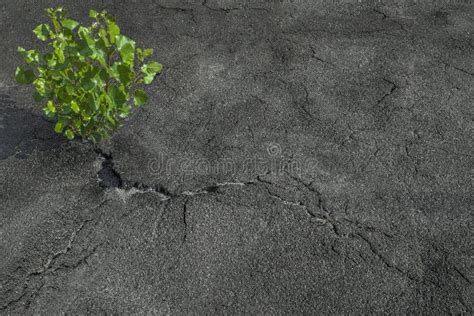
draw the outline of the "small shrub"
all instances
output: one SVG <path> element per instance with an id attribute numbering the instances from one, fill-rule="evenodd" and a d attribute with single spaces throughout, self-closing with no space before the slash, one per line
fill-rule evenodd
<path id="1" fill-rule="evenodd" d="M 94 21 L 90 27 L 86 27 L 74 20 L 67 18 L 64 8 L 49 9 L 47 11 L 53 25 L 40 24 L 33 31 L 40 40 L 47 43 L 50 52 L 41 55 L 37 50 L 27 50 L 18 46 L 18 51 L 27 63 L 28 67 L 17 67 L 15 77 L 19 84 L 34 84 L 36 91 L 33 96 L 35 101 L 44 103 L 43 113 L 45 117 L 56 122 L 54 132 L 64 134 L 70 141 L 77 136 L 95 143 L 110 136 L 120 126 L 123 119 L 129 116 L 132 106 L 139 107 L 148 101 L 147 95 L 142 89 L 138 89 L 136 85 L 152 83 L 156 74 L 161 73 L 162 65 L 156 62 L 145 62 L 145 59 L 153 54 L 153 49 L 138 49 L 135 42 L 121 33 L 114 17 L 105 11 L 99 12 L 92 10 L 88 14 Z"/>

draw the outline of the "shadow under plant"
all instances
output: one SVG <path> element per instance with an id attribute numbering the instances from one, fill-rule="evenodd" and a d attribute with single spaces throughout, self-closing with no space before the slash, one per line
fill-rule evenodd
<path id="1" fill-rule="evenodd" d="M 24 159 L 35 150 L 43 151 L 60 146 L 64 141 L 53 132 L 54 124 L 43 119 L 40 114 L 33 114 L 31 111 L 15 107 L 15 101 L 12 100 L 9 95 L 0 94 L 0 105 L 2 109 L 0 116 L 0 159 L 4 159 L 13 155 L 17 158 Z"/>

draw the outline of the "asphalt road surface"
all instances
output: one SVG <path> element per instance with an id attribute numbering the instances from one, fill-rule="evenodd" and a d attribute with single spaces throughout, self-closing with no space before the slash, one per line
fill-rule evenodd
<path id="1" fill-rule="evenodd" d="M 221 1 L 65 1 L 1 0 L 0 7 L 0 314 L 102 313 L 196 314 L 249 314 L 473 313 L 473 199 L 474 1 L 384 1 L 329 0 Z M 123 33 L 135 39 L 139 46 L 155 48 L 155 58 L 165 66 L 163 74 L 147 89 L 151 102 L 137 111 L 111 139 L 97 148 L 81 141 L 68 142 L 54 134 L 52 125 L 41 118 L 40 107 L 31 100 L 32 88 L 17 85 L 13 79 L 16 66 L 22 64 L 15 47 L 34 47 L 38 42 L 31 30 L 48 19 L 43 9 L 63 4 L 76 20 L 88 23 L 87 10 L 104 8 L 116 16 Z"/>

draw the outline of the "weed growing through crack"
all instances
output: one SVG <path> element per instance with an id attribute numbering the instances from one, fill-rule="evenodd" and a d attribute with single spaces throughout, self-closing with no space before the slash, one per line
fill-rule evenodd
<path id="1" fill-rule="evenodd" d="M 45 54 L 40 54 L 37 50 L 18 47 L 18 52 L 24 59 L 28 65 L 27 67 L 17 67 L 15 75 L 16 81 L 21 84 L 34 84 L 36 91 L 33 96 L 36 102 L 44 102 L 43 114 L 47 118 L 56 122 L 54 130 L 72 140 L 77 136 L 95 143 L 107 138 L 122 124 L 123 119 L 129 116 L 133 105 L 139 107 L 147 102 L 148 96 L 143 90 L 136 87 L 142 84 L 151 84 L 157 74 L 161 72 L 163 66 L 157 62 L 145 62 L 145 59 L 153 54 L 153 49 L 141 49 L 136 47 L 136 42 L 122 34 L 115 18 L 106 11 L 98 12 L 91 10 L 88 15 L 95 21 L 91 26 L 85 27 L 77 21 L 67 18 L 64 8 L 51 9 L 47 11 L 53 25 L 40 24 L 33 31 L 40 40 L 47 43 L 50 50 Z"/>

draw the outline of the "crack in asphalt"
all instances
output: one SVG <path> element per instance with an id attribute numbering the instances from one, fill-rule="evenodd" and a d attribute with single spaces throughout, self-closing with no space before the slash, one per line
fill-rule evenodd
<path id="1" fill-rule="evenodd" d="M 82 230 L 87 223 L 91 221 L 90 219 L 89 219 L 82 222 L 77 229 L 73 231 L 70 237 L 66 246 L 62 249 L 55 253 L 49 258 L 47 260 L 43 265 L 42 269 L 30 274 L 30 276 L 33 275 L 39 275 L 49 270 L 56 260 L 58 258 L 63 255 L 65 255 L 71 250 L 76 237 Z"/>
<path id="2" fill-rule="evenodd" d="M 363 241 L 368 247 L 370 251 L 385 267 L 398 273 L 413 282 L 428 285 L 434 285 L 443 290 L 439 285 L 434 282 L 428 281 L 413 275 L 413 273 L 407 270 L 402 269 L 397 265 L 392 263 L 385 255 L 381 254 L 370 238 L 365 235 L 362 231 L 365 231 L 370 234 L 373 233 L 377 233 L 386 238 L 393 238 L 394 234 L 377 229 L 374 225 L 363 224 L 357 221 L 346 218 L 336 219 L 326 207 L 320 191 L 319 191 L 312 186 L 313 182 L 307 183 L 296 177 L 291 176 L 292 179 L 301 184 L 308 190 L 316 194 L 317 196 L 317 207 L 324 212 L 323 218 L 319 218 L 308 211 L 309 207 L 300 201 L 289 201 L 271 192 L 267 186 L 268 193 L 273 197 L 283 202 L 283 204 L 288 205 L 304 207 L 308 212 L 311 217 L 315 217 L 329 226 L 337 238 L 341 239 L 357 239 Z M 343 233 L 340 226 L 343 226 L 343 222 L 343 221 L 350 225 L 350 232 L 346 233 Z M 462 279 L 463 279 L 470 284 L 470 280 L 460 271 L 458 271 Z M 275 185 L 270 181 L 259 179 L 260 182 L 268 185 L 270 184 Z M 461 304 L 467 308 L 467 304 L 463 303 L 462 298 L 460 300 Z"/>
<path id="3" fill-rule="evenodd" d="M 87 253 L 74 263 L 70 265 L 63 263 L 55 266 L 55 263 L 60 257 L 65 256 L 70 252 L 77 237 L 88 223 L 92 222 L 92 219 L 86 219 L 80 223 L 80 224 L 71 234 L 65 247 L 64 247 L 50 255 L 39 269 L 28 273 L 24 277 L 25 280 L 22 289 L 22 294 L 16 298 L 8 302 L 0 307 L 0 311 L 3 311 L 21 301 L 27 294 L 29 297 L 25 304 L 25 309 L 28 309 L 33 300 L 39 293 L 45 284 L 43 281 L 39 288 L 32 289 L 30 282 L 32 278 L 39 277 L 41 282 L 46 274 L 51 274 L 57 271 L 65 269 L 75 269 L 86 263 L 89 258 L 96 253 L 98 248 L 104 244 L 105 242 L 100 243 L 96 245 Z M 97 209 L 104 205 L 109 200 L 105 200 L 90 209 L 92 210 Z"/>
<path id="4" fill-rule="evenodd" d="M 217 8 L 211 7 L 208 3 L 207 4 L 208 0 L 203 0 L 201 3 L 201 5 L 208 9 L 212 11 L 223 12 L 227 14 L 231 12 L 232 11 L 239 10 L 239 8 L 223 8 L 219 7 Z"/>
<path id="5" fill-rule="evenodd" d="M 447 67 L 449 67 L 464 73 L 471 76 L 474 76 L 474 73 L 472 72 L 459 67 L 445 62 L 444 61 L 440 61 Z"/>
<path id="6" fill-rule="evenodd" d="M 314 47 L 310 44 L 309 47 L 311 51 L 311 58 L 312 58 L 319 61 L 324 64 L 326 64 L 334 68 L 337 68 L 337 66 L 333 63 L 322 58 L 318 56 L 316 51 Z"/>
<path id="7" fill-rule="evenodd" d="M 380 260 L 387 268 L 392 269 L 404 276 L 408 278 L 409 280 L 417 282 L 421 282 L 421 280 L 417 278 L 412 275 L 407 271 L 405 271 L 396 265 L 390 262 L 390 260 L 380 253 L 371 240 L 363 234 L 359 232 L 355 232 L 348 235 L 352 238 L 357 238 L 361 240 L 365 243 L 367 244 L 368 248 L 374 256 Z"/>
<path id="8" fill-rule="evenodd" d="M 248 53 L 250 55 L 253 51 L 251 45 L 265 41 L 263 37 L 272 37 L 273 32 L 280 34 L 270 39 L 272 43 L 268 49 L 265 47 L 263 56 L 257 62 L 263 63 L 256 66 L 252 77 L 255 83 L 260 83 L 261 71 L 265 80 L 262 92 L 252 92 L 252 96 L 263 104 L 255 104 L 258 107 L 269 106 L 265 111 L 276 109 L 269 88 L 274 88 L 275 79 L 286 84 L 277 88 L 285 90 L 285 106 L 293 107 L 298 116 L 298 123 L 302 121 L 304 125 L 313 124 L 314 130 L 301 133 L 316 134 L 323 130 L 331 133 L 331 141 L 338 136 L 334 134 L 344 131 L 344 120 L 351 120 L 351 110 L 361 110 L 356 113 L 366 120 L 362 127 L 355 123 L 354 131 L 349 127 L 348 146 L 344 140 L 341 149 L 338 143 L 337 153 L 359 149 L 368 159 L 359 163 L 365 167 L 357 169 L 361 177 L 375 176 L 374 170 L 369 167 L 380 163 L 381 172 L 375 175 L 380 177 L 382 184 L 379 188 L 377 183 L 371 183 L 372 186 L 342 192 L 329 186 L 333 184 L 328 182 L 335 180 L 334 177 L 327 181 L 326 178 L 319 179 L 324 184 L 315 183 L 316 180 L 307 180 L 295 176 L 292 182 L 282 178 L 268 180 L 267 177 L 259 176 L 257 178 L 244 182 L 220 182 L 200 187 L 202 184 L 186 187 L 187 191 L 172 190 L 150 180 L 152 183 L 135 182 L 128 179 L 120 171 L 124 171 L 122 161 L 114 160 L 111 154 L 99 151 L 102 165 L 96 176 L 103 191 L 118 190 L 128 194 L 152 194 L 159 197 L 160 201 L 169 201 L 176 198 L 176 212 L 172 218 L 177 227 L 176 243 L 178 246 L 181 238 L 181 247 L 195 240 L 194 222 L 197 219 L 196 207 L 205 205 L 207 199 L 234 207 L 238 205 L 257 211 L 260 201 L 257 203 L 255 199 L 263 199 L 265 207 L 280 208 L 291 214 L 299 214 L 295 217 L 298 224 L 311 231 L 315 226 L 309 226 L 318 222 L 317 228 L 329 242 L 315 241 L 304 239 L 311 246 L 328 252 L 332 258 L 332 252 L 341 257 L 334 258 L 340 262 L 350 260 L 357 265 L 363 265 L 363 271 L 372 269 L 377 272 L 372 274 L 369 284 L 374 280 L 378 283 L 382 277 L 396 278 L 393 288 L 401 286 L 402 291 L 399 297 L 395 296 L 396 303 L 391 303 L 398 307 L 399 302 L 408 302 L 409 308 L 423 308 L 422 304 L 432 304 L 438 309 L 438 304 L 446 311 L 461 310 L 471 312 L 469 299 L 467 302 L 463 298 L 466 292 L 465 288 L 473 284 L 470 278 L 469 265 L 464 261 L 453 261 L 459 257 L 456 251 L 464 248 L 455 244 L 452 250 L 447 248 L 439 263 L 433 261 L 433 255 L 416 244 L 433 237 L 434 245 L 428 245 L 428 251 L 435 247 L 436 243 L 443 244 L 434 238 L 446 238 L 449 242 L 464 241 L 462 236 L 458 240 L 461 230 L 456 232 L 456 213 L 449 213 L 454 224 L 451 230 L 436 230 L 444 223 L 441 220 L 426 229 L 428 237 L 424 236 L 426 226 L 412 226 L 411 219 L 416 223 L 417 215 L 401 209 L 405 204 L 396 205 L 400 208 L 400 216 L 413 216 L 407 220 L 396 217 L 394 222 L 389 222 L 395 218 L 385 213 L 392 209 L 384 204 L 376 204 L 371 199 L 372 189 L 378 193 L 378 189 L 391 197 L 391 194 L 399 194 L 382 190 L 386 189 L 383 175 L 388 175 L 386 180 L 397 182 L 392 186 L 392 182 L 387 187 L 396 190 L 401 189 L 403 196 L 397 196 L 397 201 L 408 204 L 408 209 L 424 208 L 420 213 L 429 210 L 432 200 L 436 199 L 429 194 L 442 194 L 439 192 L 445 189 L 446 182 L 449 189 L 455 188 L 454 183 L 460 183 L 465 178 L 455 179 L 456 174 L 451 178 L 445 177 L 443 184 L 442 177 L 433 179 L 426 177 L 431 174 L 429 169 L 443 163 L 443 160 L 430 160 L 429 154 L 422 153 L 429 145 L 433 147 L 428 149 L 441 150 L 450 155 L 447 157 L 461 160 L 463 153 L 457 153 L 453 147 L 459 148 L 457 143 L 452 146 L 448 143 L 465 140 L 461 136 L 459 138 L 449 138 L 444 134 L 452 132 L 449 129 L 443 130 L 442 124 L 437 124 L 437 119 L 445 119 L 445 114 L 427 111 L 422 107 L 429 104 L 431 96 L 424 96 L 423 93 L 442 86 L 443 79 L 456 78 L 457 90 L 462 90 L 466 99 L 459 99 L 453 88 L 449 91 L 448 105 L 461 113 L 456 119 L 470 122 L 464 108 L 469 96 L 463 85 L 469 83 L 474 74 L 465 58 L 473 45 L 462 40 L 468 17 L 461 15 L 452 20 L 450 25 L 429 25 L 435 28 L 433 32 L 447 31 L 449 38 L 432 36 L 428 29 L 416 28 L 425 25 L 423 19 L 429 19 L 429 14 L 416 15 L 416 10 L 403 12 L 406 16 L 390 15 L 392 11 L 387 7 L 380 6 L 378 9 L 362 9 L 356 13 L 369 16 L 370 24 L 356 24 L 358 20 L 355 17 L 346 27 L 344 17 L 337 17 L 336 23 L 332 16 L 325 17 L 320 11 L 314 20 L 309 20 L 310 12 L 302 11 L 300 15 L 293 15 L 293 6 L 286 4 L 284 14 L 289 14 L 292 18 L 287 26 L 277 15 L 267 18 L 263 17 L 257 21 L 252 21 L 242 30 L 253 37 L 243 42 L 245 50 L 239 51 L 229 46 L 233 35 L 238 39 L 248 39 L 238 34 L 240 26 L 233 27 L 233 18 L 240 14 L 246 14 L 245 10 L 259 10 L 269 12 L 266 8 L 252 8 L 247 6 L 249 3 L 226 5 L 217 1 L 199 0 L 194 2 L 181 2 L 182 7 L 174 6 L 173 1 L 154 3 L 156 9 L 163 12 L 159 15 L 164 18 L 160 22 L 143 18 L 143 24 L 152 30 L 160 28 L 161 37 L 177 46 L 170 47 L 187 52 L 201 51 L 200 66 L 216 61 L 225 62 L 231 54 Z M 92 258 L 104 242 L 88 244 L 86 248 L 84 241 L 88 239 L 91 229 L 99 227 L 97 219 L 78 219 L 68 229 L 54 248 L 41 253 L 43 259 L 27 270 L 21 266 L 12 267 L 15 286 L 8 290 L 3 286 L 6 304 L 0 307 L 0 311 L 16 311 L 20 304 L 28 309 L 30 305 L 36 309 L 42 306 L 35 306 L 37 298 L 42 305 L 49 285 L 59 276 L 69 276 L 75 273 L 71 270 L 97 262 Z M 165 69 L 163 75 L 169 75 L 169 80 L 162 81 L 169 98 L 180 100 L 189 92 L 188 88 L 177 84 L 182 77 L 194 73 L 198 58 L 194 59 L 198 54 L 180 57 L 172 52 L 168 58 L 177 58 L 181 60 Z M 313 89 L 318 87 L 328 73 L 341 83 L 329 93 L 334 100 L 327 100 L 327 108 L 335 106 L 339 112 L 330 130 L 327 126 L 316 131 L 316 126 L 326 124 L 323 109 L 316 109 L 320 105 L 319 92 Z M 344 102 L 347 96 L 340 97 L 340 90 L 344 90 L 343 82 L 349 81 L 346 72 L 355 78 L 377 83 L 379 79 L 379 85 L 370 89 L 364 96 L 373 96 L 369 100 L 355 97 L 352 109 L 348 111 Z M 394 137 L 401 143 L 394 144 L 394 150 L 390 148 L 391 143 L 385 143 L 395 129 L 407 127 L 402 133 L 414 128 L 410 124 L 422 128 L 423 134 L 430 133 L 431 123 L 436 124 L 433 128 L 440 129 L 439 135 L 444 137 L 429 139 L 424 144 L 415 143 L 415 139 L 405 139 L 403 135 Z M 401 107 L 407 111 L 406 125 L 390 125 L 391 129 L 381 130 L 380 134 L 371 134 L 381 128 L 370 128 L 373 119 L 378 123 L 380 118 L 390 124 L 398 105 L 405 102 L 405 97 L 413 104 L 411 108 Z M 368 53 L 366 56 L 372 62 L 368 66 L 376 65 L 370 70 L 362 67 L 351 71 L 353 65 L 348 65 L 344 62 L 357 60 L 347 56 L 343 49 L 360 49 L 361 54 Z M 444 56 L 445 62 L 438 60 L 436 67 L 444 65 L 444 77 L 439 81 L 440 85 L 431 85 L 430 77 L 440 73 L 431 64 L 426 68 L 424 62 L 430 62 L 434 55 Z M 339 203 L 346 199 L 346 211 L 349 206 L 349 201 L 355 200 L 354 210 L 361 211 L 360 215 L 343 211 Z M 232 23 L 232 28 L 215 30 L 212 22 L 216 20 Z M 328 157 L 334 163 L 334 169 L 331 167 L 328 178 L 340 171 L 338 157 Z M 443 207 L 438 210 L 433 207 L 433 214 L 436 216 L 447 209 L 451 201 L 442 201 Z M 366 180 L 350 178 L 350 185 L 367 185 Z M 31 138 L 46 141 L 48 140 L 34 129 Z M 383 75 L 378 75 L 378 64 L 382 64 L 384 58 L 394 58 L 379 67 L 383 68 Z M 256 139 L 249 124 L 248 128 L 256 145 L 261 140 L 261 132 Z M 220 139 L 206 138 L 208 147 L 220 142 Z M 313 68 L 317 68 L 318 74 L 326 73 L 320 78 L 312 78 Z M 319 45 L 337 43 L 337 45 L 320 51 Z M 299 68 L 310 63 L 311 68 L 302 75 Z M 153 110 L 147 110 L 147 122 L 155 118 Z M 229 36 L 229 44 L 218 47 L 222 38 Z M 205 129 L 216 128 L 208 123 L 218 119 L 210 116 Z M 437 140 L 441 138 L 445 148 L 436 148 Z M 216 95 L 206 93 L 204 103 Z M 403 81 L 414 77 L 410 85 L 404 86 Z M 402 49 L 390 51 L 392 46 L 400 44 Z M 347 274 L 352 277 L 360 270 L 355 269 Z M 304 149 L 304 156 L 317 152 Z M 252 191 L 258 191 L 258 197 L 250 198 Z M 445 192 L 463 198 L 463 193 Z M 377 113 L 363 112 L 366 106 Z M 402 231 L 415 234 L 415 236 L 403 236 Z M 436 189 L 426 194 L 417 190 Z M 426 122 L 419 122 L 411 118 L 417 116 Z M 428 221 L 433 220 L 430 214 L 423 214 Z M 308 47 L 305 41 L 308 37 L 313 44 Z M 363 109 L 355 109 L 360 101 L 364 107 Z M 463 168 L 464 165 L 448 165 L 448 167 Z M 391 170 L 402 164 L 403 170 Z M 366 206 L 380 209 L 362 210 Z M 128 208 L 129 214 L 137 209 L 133 207 Z M 221 55 L 229 47 L 229 55 Z M 381 287 L 379 292 L 385 294 L 387 290 Z M 291 34 L 287 40 L 281 34 Z M 409 62 L 415 62 L 414 71 Z M 277 77 L 281 76 L 289 82 L 285 82 Z M 163 215 L 155 220 L 158 222 L 163 219 Z M 408 225 L 405 231 L 400 225 Z M 386 76 L 395 82 L 380 77 Z M 359 122 L 359 117 L 354 117 L 354 121 Z M 416 302 L 420 298 L 428 301 Z M 411 18 L 418 24 L 411 24 Z M 370 34 L 389 33 L 373 36 Z M 431 66 L 436 72 L 430 73 Z M 247 189 L 246 186 L 259 186 Z M 438 232 L 441 236 L 432 237 Z M 415 36 L 421 41 L 416 43 Z M 250 69 L 254 63 L 248 63 Z M 240 77 L 231 77 L 237 81 Z M 136 201 L 145 203 L 145 199 Z M 404 243 L 416 243 L 414 246 Z M 375 48 L 366 52 L 364 49 Z M 165 208 L 172 203 L 165 203 Z M 434 92 L 433 98 L 439 96 Z M 451 124 L 448 118 L 445 123 Z M 449 30 L 457 33 L 449 34 Z M 361 131 L 369 131 L 363 135 Z M 409 295 L 413 294 L 413 302 Z M 195 80 L 190 80 L 191 85 Z M 4 87 L 12 87 L 1 84 Z"/>
<path id="9" fill-rule="evenodd" d="M 184 245 L 186 241 L 187 237 L 188 226 L 187 219 L 187 206 L 188 200 L 187 200 L 183 203 L 183 207 L 182 218 L 184 227 L 183 230 L 184 234 L 183 232 L 182 242 L 181 245 Z"/>
<path id="10" fill-rule="evenodd" d="M 106 153 L 102 150 L 96 147 L 95 151 L 103 160 L 102 167 L 98 172 L 98 179 L 100 186 L 106 189 L 115 189 L 124 190 L 125 192 L 138 193 L 156 193 L 160 195 L 162 201 L 166 201 L 181 196 L 194 196 L 218 192 L 219 188 L 230 186 L 243 186 L 256 183 L 252 181 L 244 182 L 223 182 L 217 183 L 192 190 L 187 190 L 177 193 L 172 192 L 160 184 L 150 185 L 138 182 L 124 180 L 118 171 L 114 167 L 114 161 L 111 153 Z"/>
<path id="11" fill-rule="evenodd" d="M 409 32 L 405 27 L 405 25 L 393 18 L 394 17 L 389 16 L 384 12 L 378 9 L 373 9 L 373 11 L 381 15 L 382 15 L 382 20 L 388 20 L 393 23 L 397 25 L 400 29 L 401 30 L 407 33 L 409 33 Z"/>
<path id="12" fill-rule="evenodd" d="M 98 180 L 101 187 L 108 189 L 122 189 L 126 191 L 132 190 L 143 193 L 152 192 L 162 195 L 165 200 L 173 196 L 171 192 L 164 187 L 159 185 L 152 186 L 145 184 L 137 182 L 132 182 L 123 180 L 119 172 L 115 169 L 114 164 L 113 158 L 111 153 L 107 153 L 99 148 L 95 148 L 96 153 L 103 159 L 102 168 L 98 172 Z"/>
<path id="13" fill-rule="evenodd" d="M 377 100 L 375 106 L 379 106 L 385 99 L 393 94 L 399 87 L 393 82 L 392 81 L 385 78 L 383 78 L 381 79 L 391 85 L 390 90 L 391 91 L 386 92 L 381 98 Z"/>
<path id="14" fill-rule="evenodd" d="M 346 218 L 337 219 L 327 208 L 321 192 L 313 186 L 314 181 L 306 182 L 295 176 L 290 176 L 295 182 L 301 185 L 316 197 L 315 203 L 317 208 L 322 212 L 321 216 L 316 215 L 311 206 L 299 200 L 289 200 L 271 190 L 272 186 L 282 187 L 260 176 L 253 180 L 244 182 L 222 182 L 196 189 L 173 193 L 160 185 L 151 186 L 144 184 L 123 180 L 119 172 L 115 169 L 112 154 L 106 153 L 100 149 L 95 150 L 103 160 L 102 169 L 98 171 L 99 183 L 103 188 L 110 189 L 136 190 L 142 193 L 159 193 L 163 202 L 178 197 L 187 197 L 182 206 L 182 215 L 183 233 L 181 245 L 184 245 L 188 237 L 188 207 L 189 197 L 217 193 L 220 188 L 234 186 L 263 185 L 269 196 L 285 205 L 300 207 L 304 209 L 309 217 L 322 224 L 327 224 L 338 238 L 358 239 L 365 243 L 372 254 L 382 262 L 384 266 L 406 277 L 410 280 L 419 283 L 436 285 L 436 282 L 428 282 L 415 276 L 394 264 L 382 254 L 378 250 L 370 239 L 361 232 L 378 233 L 387 238 L 391 238 L 395 235 L 377 229 L 374 225 L 363 224 L 357 221 Z M 74 269 L 86 262 L 89 257 L 93 255 L 102 243 L 97 245 L 85 256 L 71 265 L 63 264 L 53 268 L 54 264 L 59 257 L 65 255 L 70 251 L 77 236 L 90 220 L 86 220 L 72 233 L 66 246 L 48 258 L 41 269 L 28 274 L 25 289 L 28 290 L 28 279 L 33 276 L 64 269 Z M 19 297 L 4 305 L 1 310 L 4 310 L 22 299 L 27 293 L 23 293 Z M 341 228 L 343 222 L 352 227 L 349 233 L 344 233 Z M 390 92 L 386 93 L 380 102 L 394 92 L 397 87 L 393 82 Z M 458 269 L 455 269 L 461 278 L 470 284 L 470 280 Z"/>
<path id="15" fill-rule="evenodd" d="M 300 200 L 289 200 L 271 190 L 271 187 L 279 187 L 285 189 L 285 187 L 266 179 L 262 176 L 257 176 L 254 180 L 242 182 L 238 181 L 232 182 L 222 182 L 192 190 L 173 193 L 160 185 L 150 186 L 136 182 L 131 182 L 123 180 L 119 172 L 115 170 L 113 158 L 111 153 L 106 153 L 99 149 L 95 149 L 96 153 L 103 159 L 102 168 L 98 173 L 99 183 L 105 189 L 137 190 L 143 193 L 151 192 L 160 194 L 162 201 L 170 200 L 177 197 L 186 197 L 182 207 L 182 219 L 183 231 L 181 246 L 185 244 L 188 238 L 189 225 L 188 218 L 188 203 L 190 197 L 219 192 L 220 188 L 235 186 L 240 187 L 251 185 L 263 185 L 269 196 L 285 205 L 304 208 L 310 218 L 329 227 L 338 239 L 357 239 L 364 242 L 370 251 L 387 269 L 392 270 L 414 282 L 429 285 L 433 285 L 445 291 L 440 285 L 433 281 L 422 279 L 392 263 L 386 256 L 381 253 L 368 236 L 363 233 L 363 230 L 370 234 L 377 233 L 387 238 L 391 238 L 395 235 L 377 229 L 374 225 L 363 224 L 355 220 L 344 218 L 338 219 L 327 209 L 326 204 L 321 192 L 313 186 L 315 180 L 307 182 L 297 177 L 290 175 L 291 180 L 302 186 L 316 198 L 315 206 L 322 212 L 321 216 L 316 215 L 312 205 L 307 204 Z M 44 282 L 33 291 L 29 281 L 33 277 L 38 276 L 42 279 L 45 274 L 63 270 L 74 269 L 85 263 L 97 250 L 104 242 L 98 244 L 72 264 L 63 263 L 55 267 L 55 263 L 60 257 L 68 255 L 77 237 L 87 224 L 93 220 L 88 219 L 83 221 L 71 234 L 65 247 L 49 256 L 41 268 L 27 274 L 21 295 L 10 301 L 0 308 L 3 311 L 21 301 L 29 294 L 29 298 L 26 303 L 25 308 L 27 308 L 34 297 L 38 295 L 44 286 Z M 461 278 L 470 284 L 472 283 L 457 267 L 455 270 Z M 350 229 L 348 233 L 343 232 L 341 226 L 349 225 Z M 459 302 L 467 309 L 468 307 L 461 297 Z M 104 200 L 94 208 L 100 207 L 109 200 Z M 331 248 L 336 253 L 338 253 L 332 244 Z M 396 89 L 393 85 L 390 94 Z M 355 260 L 349 257 L 353 262 Z"/>
<path id="16" fill-rule="evenodd" d="M 270 10 L 262 7 L 252 7 L 245 4 L 241 6 L 237 7 L 215 7 L 210 5 L 207 0 L 203 0 L 198 4 L 200 5 L 209 11 L 215 12 L 219 12 L 227 14 L 231 13 L 232 11 L 249 10 L 263 11 L 269 14 Z M 162 10 L 190 14 L 192 19 L 195 24 L 197 23 L 195 16 L 195 8 L 187 7 L 172 6 L 168 6 L 158 3 L 153 4 L 158 8 Z"/>

